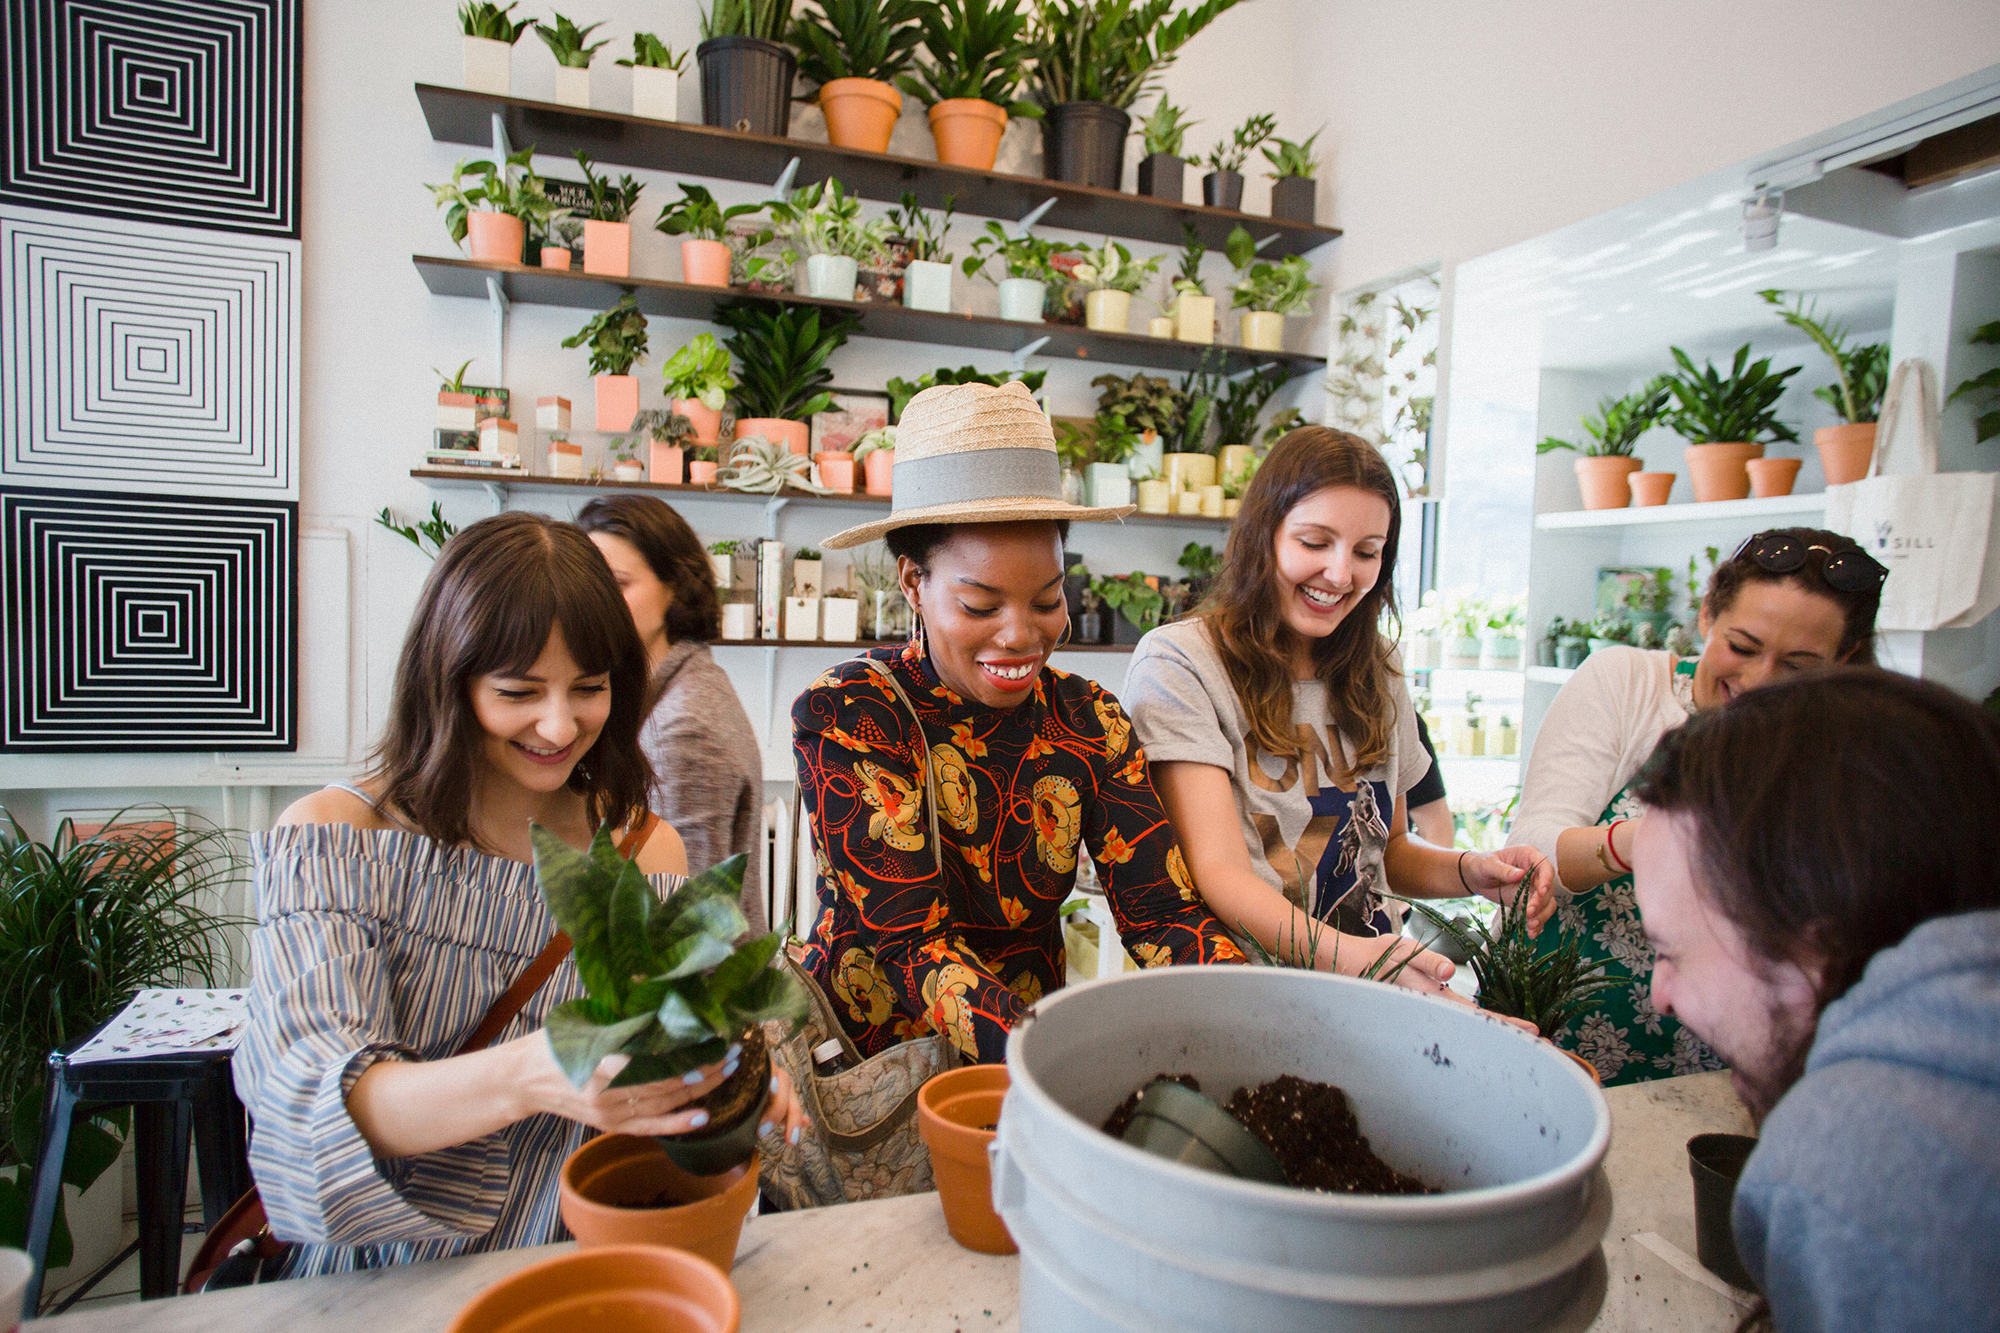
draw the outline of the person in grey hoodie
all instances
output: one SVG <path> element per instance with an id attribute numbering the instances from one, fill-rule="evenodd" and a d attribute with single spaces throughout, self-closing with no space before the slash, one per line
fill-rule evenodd
<path id="1" fill-rule="evenodd" d="M 1751 693 L 1668 734 L 1653 757 L 1639 795 L 1653 812 L 1634 847 L 1638 905 L 1657 956 L 1653 1004 L 1693 1028 L 1731 1064 L 1733 1083 L 1761 1125 L 1761 1137 L 1741 1176 L 1732 1217 L 1739 1251 L 1782 1333 L 1903 1329 L 2000 1330 L 2000 730 L 1978 707 L 1936 685 L 1869 669 L 1845 669 Z"/>

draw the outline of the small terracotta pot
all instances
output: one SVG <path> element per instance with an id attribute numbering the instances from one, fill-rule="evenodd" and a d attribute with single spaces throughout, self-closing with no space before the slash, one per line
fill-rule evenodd
<path id="1" fill-rule="evenodd" d="M 474 261 L 520 263 L 525 242 L 525 225 L 521 218 L 501 213 L 486 211 L 474 211 L 467 214 L 468 235 L 467 242 L 470 256 Z"/>
<path id="2" fill-rule="evenodd" d="M 711 461 L 696 460 L 688 462 L 689 482 L 695 485 L 713 485 L 719 465 Z"/>
<path id="3" fill-rule="evenodd" d="M 1638 507 L 1652 507 L 1666 505 L 1678 476 L 1672 472 L 1661 472 L 1632 471 L 1628 476 L 1632 506 Z"/>
<path id="4" fill-rule="evenodd" d="M 584 242 L 583 271 L 589 274 L 607 276 L 630 276 L 631 224 L 589 220 L 584 222 Z"/>
<path id="5" fill-rule="evenodd" d="M 560 1173 L 559 1194 L 561 1216 L 582 1247 L 634 1244 L 667 1245 L 699 1255 L 726 1272 L 732 1263 L 743 1223 L 757 1192 L 758 1158 L 716 1177 L 694 1176 L 675 1166 L 655 1139 L 621 1135 L 602 1135 L 588 1141 L 566 1160 Z M 676 1201 L 665 1206 L 651 1203 L 662 1196 Z"/>
<path id="6" fill-rule="evenodd" d="M 696 443 L 715 444 L 720 440 L 721 411 L 710 409 L 697 398 L 678 398 L 671 400 L 670 407 L 673 412 L 687 417 L 694 426 Z"/>
<path id="7" fill-rule="evenodd" d="M 653 483 L 678 484 L 682 482 L 684 453 L 682 446 L 653 442 L 650 446 L 650 455 L 647 479 Z"/>
<path id="8" fill-rule="evenodd" d="M 623 432 L 629 430 L 638 410 L 638 379 L 632 375 L 599 375 L 594 377 L 595 405 L 595 429 L 606 432 Z"/>
<path id="9" fill-rule="evenodd" d="M 1579 456 L 1573 464 L 1586 510 L 1625 508 L 1631 503 L 1632 495 L 1628 477 L 1644 468 L 1643 461 L 1629 456 Z"/>
<path id="10" fill-rule="evenodd" d="M 1688 444 L 1685 455 L 1696 502 L 1706 502 L 1744 499 L 1750 495 L 1750 481 L 1746 465 L 1750 459 L 1763 457 L 1764 445 L 1739 442 Z"/>
<path id="11" fill-rule="evenodd" d="M 820 470 L 820 484 L 837 493 L 845 494 L 853 492 L 855 464 L 851 451 L 823 451 L 815 456 Z"/>
<path id="12" fill-rule="evenodd" d="M 551 270 L 568 271 L 571 265 L 571 251 L 565 248 L 544 245 L 540 251 L 540 267 Z"/>
<path id="13" fill-rule="evenodd" d="M 889 140 L 901 108 L 901 96 L 892 85 L 884 81 L 861 78 L 843 78 L 830 81 L 820 88 L 818 101 L 826 120 L 829 140 L 834 146 L 883 153 L 887 151 Z"/>
<path id="14" fill-rule="evenodd" d="M 947 1226 L 953 1238 L 968 1249 L 987 1254 L 1016 1254 L 1017 1246 L 993 1207 L 988 1148 L 994 1136 L 1008 1082 L 1005 1065 L 973 1065 L 934 1076 L 923 1085 L 918 1098 L 919 1132 L 929 1151 Z"/>
<path id="15" fill-rule="evenodd" d="M 1782 458 L 1760 458 L 1749 460 L 1745 465 L 1749 476 L 1752 496 L 1759 498 L 1771 498 L 1790 495 L 1803 460 Z"/>
<path id="16" fill-rule="evenodd" d="M 588 1323 L 631 1333 L 738 1333 L 741 1315 L 740 1300 L 730 1280 L 712 1264 L 695 1255 L 653 1244 L 611 1246 L 563 1254 L 522 1268 L 485 1289 L 463 1307 L 448 1326 L 446 1333 L 567 1333 L 587 1314 Z"/>
<path id="17" fill-rule="evenodd" d="M 865 479 L 865 492 L 871 496 L 891 497 L 895 449 L 876 449 L 865 456 L 862 462 Z"/>
<path id="18" fill-rule="evenodd" d="M 729 287 L 732 256 L 726 242 L 696 239 L 685 239 L 680 243 L 683 268 L 683 281 L 688 284 L 716 287 Z"/>
<path id="19" fill-rule="evenodd" d="M 1815 431 L 1814 439 L 1821 461 L 1827 485 L 1845 484 L 1864 479 L 1871 462 L 1876 438 L 1877 424 L 1872 422 L 1821 428 Z"/>
<path id="20" fill-rule="evenodd" d="M 1593 1081 L 1601 1086 L 1602 1082 L 1601 1075 L 1594 1064 L 1573 1052 L 1562 1050 L 1563 1054 L 1580 1066 L 1589 1074 Z"/>
<path id="21" fill-rule="evenodd" d="M 982 99 L 946 99 L 929 108 L 928 117 L 936 143 L 937 160 L 942 163 L 987 171 L 993 169 L 1008 117 L 1004 108 Z"/>
<path id="22" fill-rule="evenodd" d="M 803 456 L 808 453 L 810 433 L 808 423 L 772 418 L 740 418 L 736 424 L 736 439 L 741 440 L 760 435 L 773 442 L 785 442 L 791 453 Z"/>

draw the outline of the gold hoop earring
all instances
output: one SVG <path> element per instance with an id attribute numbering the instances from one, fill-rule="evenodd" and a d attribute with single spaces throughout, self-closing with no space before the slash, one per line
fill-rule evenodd
<path id="1" fill-rule="evenodd" d="M 1065 629 L 1052 651 L 1061 649 L 1072 641 L 1074 634 L 1074 620 L 1066 614 L 1065 623 Z"/>

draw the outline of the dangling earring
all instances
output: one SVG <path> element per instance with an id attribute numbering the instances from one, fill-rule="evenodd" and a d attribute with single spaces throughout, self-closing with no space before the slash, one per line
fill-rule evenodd
<path id="1" fill-rule="evenodd" d="M 927 643 L 923 619 L 921 613 L 912 606 L 912 626 L 909 639 L 918 657 L 923 658 L 927 656 Z"/>
<path id="2" fill-rule="evenodd" d="M 1071 642 L 1074 632 L 1074 621 L 1066 613 L 1065 628 L 1054 649 L 1059 650 Z"/>

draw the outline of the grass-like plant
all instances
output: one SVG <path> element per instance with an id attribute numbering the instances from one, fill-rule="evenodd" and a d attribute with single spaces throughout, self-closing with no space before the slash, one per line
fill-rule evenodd
<path id="1" fill-rule="evenodd" d="M 514 0 L 503 7 L 486 0 L 467 0 L 459 5 L 458 14 L 464 35 L 514 44 L 535 21 L 530 17 L 515 22 L 509 17 L 518 0 Z"/>
<path id="2" fill-rule="evenodd" d="M 705 187 L 682 183 L 682 200 L 663 207 L 654 224 L 655 229 L 665 234 L 700 240 L 724 241 L 728 239 L 727 224 L 736 218 L 761 213 L 766 206 L 762 203 L 739 204 L 723 208 Z M 752 240 L 751 249 L 768 241 L 772 234 L 767 231 Z"/>
<path id="3" fill-rule="evenodd" d="M 464 393 L 464 378 L 473 359 L 469 358 L 452 374 L 447 374 L 433 366 L 433 372 L 440 377 L 440 392 L 455 394 Z"/>
<path id="4" fill-rule="evenodd" d="M 1775 289 L 1760 290 L 1757 295 L 1776 310 L 1783 321 L 1807 335 L 1835 366 L 1837 383 L 1814 390 L 1814 396 L 1832 408 L 1848 424 L 1876 422 L 1887 386 L 1889 367 L 1888 344 L 1851 345 L 1852 333 L 1843 323 L 1819 317 L 1816 303 L 1800 293 L 1789 307 L 1784 302 L 1785 292 Z"/>
<path id="5" fill-rule="evenodd" d="M 535 31 L 548 47 L 559 65 L 567 68 L 588 69 L 596 51 L 609 44 L 608 39 L 592 44 L 588 43 L 589 35 L 603 23 L 599 22 L 580 28 L 569 18 L 556 13 L 554 26 L 536 22 Z"/>
<path id="6" fill-rule="evenodd" d="M 670 398 L 699 400 L 711 411 L 721 411 L 726 402 L 726 394 L 738 385 L 731 372 L 729 352 L 718 343 L 713 334 L 704 333 L 698 335 L 668 358 L 662 368 L 664 390 Z"/>
<path id="7" fill-rule="evenodd" d="M 1176 0 L 1037 0 L 1030 38 L 1035 52 L 1033 99 L 1044 108 L 1075 101 L 1094 101 L 1129 109 L 1148 88 L 1152 79 L 1172 64 L 1185 43 L 1241 0 L 1204 0 L 1192 8 L 1175 11 Z"/>
<path id="8" fill-rule="evenodd" d="M 615 183 L 607 176 L 600 177 L 594 173 L 592 161 L 580 148 L 573 154 L 585 176 L 589 202 L 580 211 L 586 219 L 600 222 L 627 223 L 640 198 L 642 186 L 631 174 L 625 174 Z"/>
<path id="9" fill-rule="evenodd" d="M 847 77 L 892 82 L 908 67 L 925 34 L 919 20 L 927 7 L 919 0 L 816 0 L 815 7 L 796 16 L 788 38 L 798 53 L 798 73 L 816 87 Z"/>
<path id="10" fill-rule="evenodd" d="M 1227 138 L 1218 141 L 1205 159 L 1205 163 L 1213 172 L 1240 172 L 1250 153 L 1271 137 L 1276 128 L 1276 116 L 1269 113 L 1251 116 Z"/>
<path id="11" fill-rule="evenodd" d="M 742 36 L 780 43 L 784 42 L 791 23 L 792 0 L 712 0 L 711 4 L 702 10 L 699 23 L 700 36 L 705 41 L 719 37 Z"/>
<path id="12" fill-rule="evenodd" d="M 1632 456 L 1639 439 L 1665 415 L 1672 397 L 1670 376 L 1660 375 L 1635 392 L 1622 396 L 1608 396 L 1600 400 L 1594 415 L 1586 415 L 1580 423 L 1592 441 L 1580 447 L 1576 442 L 1549 436 L 1536 445 L 1537 455 L 1562 450 L 1580 451 L 1585 457 Z"/>
<path id="13" fill-rule="evenodd" d="M 595 315 L 582 329 L 561 343 L 564 348 L 589 347 L 591 375 L 628 375 L 634 363 L 643 359 L 647 351 L 648 339 L 646 318 L 637 306 L 635 295 L 628 291 L 613 308 Z"/>
<path id="14" fill-rule="evenodd" d="M 449 539 L 456 534 L 458 528 L 443 516 L 440 503 L 433 500 L 429 518 L 413 525 L 401 522 L 389 507 L 384 507 L 374 519 L 378 525 L 408 541 L 428 558 L 435 559 Z"/>
<path id="15" fill-rule="evenodd" d="M 666 69 L 678 73 L 683 72 L 689 52 L 684 50 L 677 53 L 653 33 L 635 33 L 633 37 L 633 57 L 619 59 L 615 63 L 622 67 L 637 67 Z"/>
<path id="16" fill-rule="evenodd" d="M 911 261 L 951 263 L 954 256 L 946 249 L 946 241 L 955 209 L 956 195 L 947 195 L 940 213 L 921 208 L 914 193 L 906 191 L 902 194 L 899 207 L 889 211 L 888 220 L 893 232 L 909 242 Z"/>
<path id="17" fill-rule="evenodd" d="M 1667 416 L 1667 423 L 1689 443 L 1797 441 L 1797 432 L 1777 419 L 1776 408 L 1788 380 L 1800 370 L 1796 367 L 1772 374 L 1769 357 L 1750 362 L 1751 345 L 1746 343 L 1736 351 L 1728 375 L 1720 375 L 1712 361 L 1697 370 L 1688 354 L 1676 346 L 1670 349 L 1681 373 L 1670 378 L 1669 386 L 1678 406 Z"/>
<path id="18" fill-rule="evenodd" d="M 509 155 L 500 165 L 488 160 L 460 160 L 449 183 L 428 185 L 438 207 L 447 207 L 446 226 L 454 242 L 463 243 L 469 230 L 468 216 L 473 210 L 493 211 L 520 218 L 530 232 L 546 227 L 556 209 L 547 196 L 543 180 L 528 165 L 536 149 L 529 145 Z M 520 168 L 520 176 L 511 178 L 509 168 Z M 478 177 L 475 184 L 466 184 L 468 177 Z"/>
<path id="19" fill-rule="evenodd" d="M 922 390 L 940 385 L 982 384 L 997 387 L 1013 380 L 1021 381 L 1032 394 L 1040 391 L 1048 373 L 1044 369 L 1017 371 L 983 372 L 968 364 L 956 370 L 944 367 L 928 372 L 913 382 L 896 377 L 890 378 L 885 387 L 891 398 L 891 418 L 899 419 L 909 400 Z M 893 439 L 885 447 L 894 448 Z M 857 452 L 857 461 L 862 456 Z"/>
<path id="20" fill-rule="evenodd" d="M 1976 442 L 1982 442 L 2000 435 L 2000 366 L 1963 381 L 1951 392 L 1946 405 L 1956 402 L 1961 396 L 1972 395 L 1975 399 Z M 2000 320 L 1979 326 L 1967 341 L 1972 345 L 2000 346 Z M 1883 375 L 1887 374 L 1886 348 L 1883 360 Z"/>
<path id="21" fill-rule="evenodd" d="M 804 421 L 830 405 L 833 373 L 825 363 L 861 324 L 853 313 L 798 305 L 773 306 L 760 302 L 734 302 L 717 308 L 712 319 L 734 332 L 722 342 L 736 358 L 738 382 L 734 395 L 741 416 Z"/>
<path id="22" fill-rule="evenodd" d="M 1029 17 L 1020 0 L 936 0 L 921 7 L 918 17 L 929 62 L 914 61 L 907 73 L 897 76 L 896 85 L 928 106 L 953 99 L 978 99 L 1004 107 L 1011 115 L 1038 120 L 1044 112 L 1037 104 L 1014 97 L 1033 61 L 1033 48 L 1027 38 Z"/>
<path id="23" fill-rule="evenodd" d="M 1028 234 L 1009 237 L 999 222 L 988 221 L 983 234 L 973 240 L 968 258 L 962 264 L 963 271 L 968 278 L 985 273 L 989 259 L 1005 267 L 1007 277 L 1031 279 L 1051 283 L 1061 283 L 1068 280 L 1052 263 L 1054 256 L 1076 253 L 1077 247 Z M 989 281 L 1000 281 L 988 274 Z"/>
<path id="24" fill-rule="evenodd" d="M 1262 148 L 1263 155 L 1272 168 L 1271 179 L 1300 178 L 1316 178 L 1318 164 L 1312 149 L 1323 128 L 1304 141 L 1296 142 L 1273 136 Z"/>
<path id="25" fill-rule="evenodd" d="M 1420 913 L 1463 951 L 1478 981 L 1478 1004 L 1491 1012 L 1528 1021 L 1544 1036 L 1552 1038 L 1588 1009 L 1593 997 L 1620 984 L 1582 956 L 1583 936 L 1565 930 L 1556 918 L 1545 923 L 1542 930 L 1558 932 L 1555 947 L 1544 951 L 1528 933 L 1528 891 L 1516 892 L 1511 903 L 1502 903 L 1491 927 L 1469 918 L 1448 918 L 1425 902 L 1389 894 Z"/>
<path id="26" fill-rule="evenodd" d="M 1182 156 L 1186 131 L 1201 122 L 1184 119 L 1185 109 L 1174 105 L 1162 94 L 1151 115 L 1141 123 L 1145 154 L 1149 155 L 1164 154 L 1178 157 Z"/>

